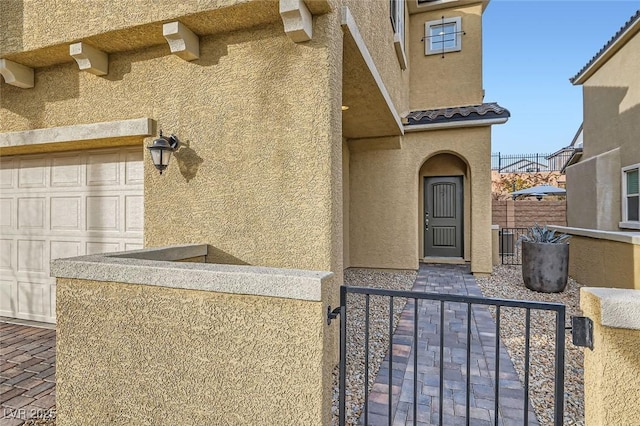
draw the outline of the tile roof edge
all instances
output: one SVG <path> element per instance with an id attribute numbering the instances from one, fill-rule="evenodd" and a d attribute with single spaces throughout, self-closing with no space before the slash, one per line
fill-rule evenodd
<path id="1" fill-rule="evenodd" d="M 640 23 L 640 8 L 629 19 L 614 35 L 573 77 L 569 78 L 569 81 L 574 85 L 585 73 L 593 65 L 617 42 L 626 31 L 632 28 L 635 23 Z"/>
<path id="2" fill-rule="evenodd" d="M 501 106 L 496 101 L 482 104 L 458 106 L 425 110 L 414 110 L 405 115 L 405 125 L 417 124 L 427 118 L 429 121 L 440 120 L 445 120 L 450 121 L 491 119 L 497 117 L 511 117 L 509 110 Z M 415 123 L 406 123 L 411 120 Z"/>

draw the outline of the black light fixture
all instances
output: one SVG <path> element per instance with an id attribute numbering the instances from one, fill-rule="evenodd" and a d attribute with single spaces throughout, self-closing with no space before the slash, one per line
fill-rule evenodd
<path id="1" fill-rule="evenodd" d="M 152 145 L 148 146 L 154 166 L 160 171 L 160 175 L 167 168 L 172 153 L 178 148 L 179 142 L 178 138 L 174 135 L 167 137 L 162 135 L 162 131 L 160 129 L 159 138 L 154 140 Z"/>

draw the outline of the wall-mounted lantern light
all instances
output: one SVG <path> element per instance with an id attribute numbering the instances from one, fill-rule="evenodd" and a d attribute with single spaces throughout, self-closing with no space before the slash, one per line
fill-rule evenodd
<path id="1" fill-rule="evenodd" d="M 179 142 L 178 138 L 174 135 L 167 137 L 163 135 L 161 129 L 159 136 L 159 138 L 154 140 L 152 145 L 148 146 L 154 166 L 160 171 L 160 175 L 167 168 L 172 153 L 178 148 Z"/>

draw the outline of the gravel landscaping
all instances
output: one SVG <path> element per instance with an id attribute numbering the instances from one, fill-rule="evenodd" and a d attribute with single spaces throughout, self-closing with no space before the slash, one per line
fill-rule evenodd
<path id="1" fill-rule="evenodd" d="M 555 334 L 555 312 L 531 312 L 530 362 L 530 399 L 541 425 L 553 425 L 554 348 Z M 526 289 L 523 283 L 520 266 L 506 266 L 498 265 L 491 277 L 475 279 L 486 297 L 562 303 L 566 305 L 566 321 L 569 326 L 571 316 L 582 314 L 579 308 L 579 294 L 580 284 L 571 279 L 563 293 L 549 294 L 539 293 Z M 364 297 L 350 294 L 348 323 L 348 352 L 346 401 L 347 424 L 354 425 L 358 423 L 363 404 L 364 386 L 363 366 L 364 362 Z M 565 425 L 584 425 L 583 366 L 582 349 L 571 344 L 571 333 L 567 331 L 565 345 Z M 370 361 L 369 390 L 388 349 L 388 302 L 371 297 L 370 304 Z M 525 314 L 523 309 L 501 308 L 501 336 L 522 382 L 524 382 L 524 344 Z M 344 272 L 346 285 L 406 290 L 411 288 L 417 274 L 411 271 L 384 271 L 364 269 L 350 269 Z M 333 425 L 338 423 L 338 367 L 334 368 L 333 409 Z M 396 300 L 394 304 L 394 323 L 395 325 L 405 304 L 406 300 Z"/>
<path id="2" fill-rule="evenodd" d="M 555 339 L 555 313 L 538 311 L 531 313 L 530 361 L 530 386 L 531 402 L 542 425 L 553 424 L 554 351 Z M 580 284 L 570 278 L 567 288 L 562 293 L 540 293 L 529 290 L 524 285 L 520 266 L 501 265 L 494 268 L 492 276 L 488 278 L 480 278 L 476 280 L 484 296 L 511 299 L 561 303 L 566 305 L 566 323 L 570 326 L 570 317 L 581 315 L 579 300 Z M 584 425 L 583 355 L 582 349 L 572 344 L 570 331 L 567 330 L 565 342 L 565 407 L 564 420 L 566 425 Z M 525 313 L 523 309 L 515 309 L 501 308 L 501 336 L 522 382 L 524 381 L 524 347 Z"/>

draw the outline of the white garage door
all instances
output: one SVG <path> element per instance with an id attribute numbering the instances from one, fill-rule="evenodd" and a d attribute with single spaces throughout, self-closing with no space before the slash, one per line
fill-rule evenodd
<path id="1" fill-rule="evenodd" d="M 0 316 L 4 316 L 55 323 L 55 278 L 49 277 L 49 263 L 51 259 L 142 248 L 143 242 L 143 179 L 142 148 L 120 148 L 116 149 L 72 152 L 43 155 L 28 155 L 1 157 L 0 164 Z"/>

